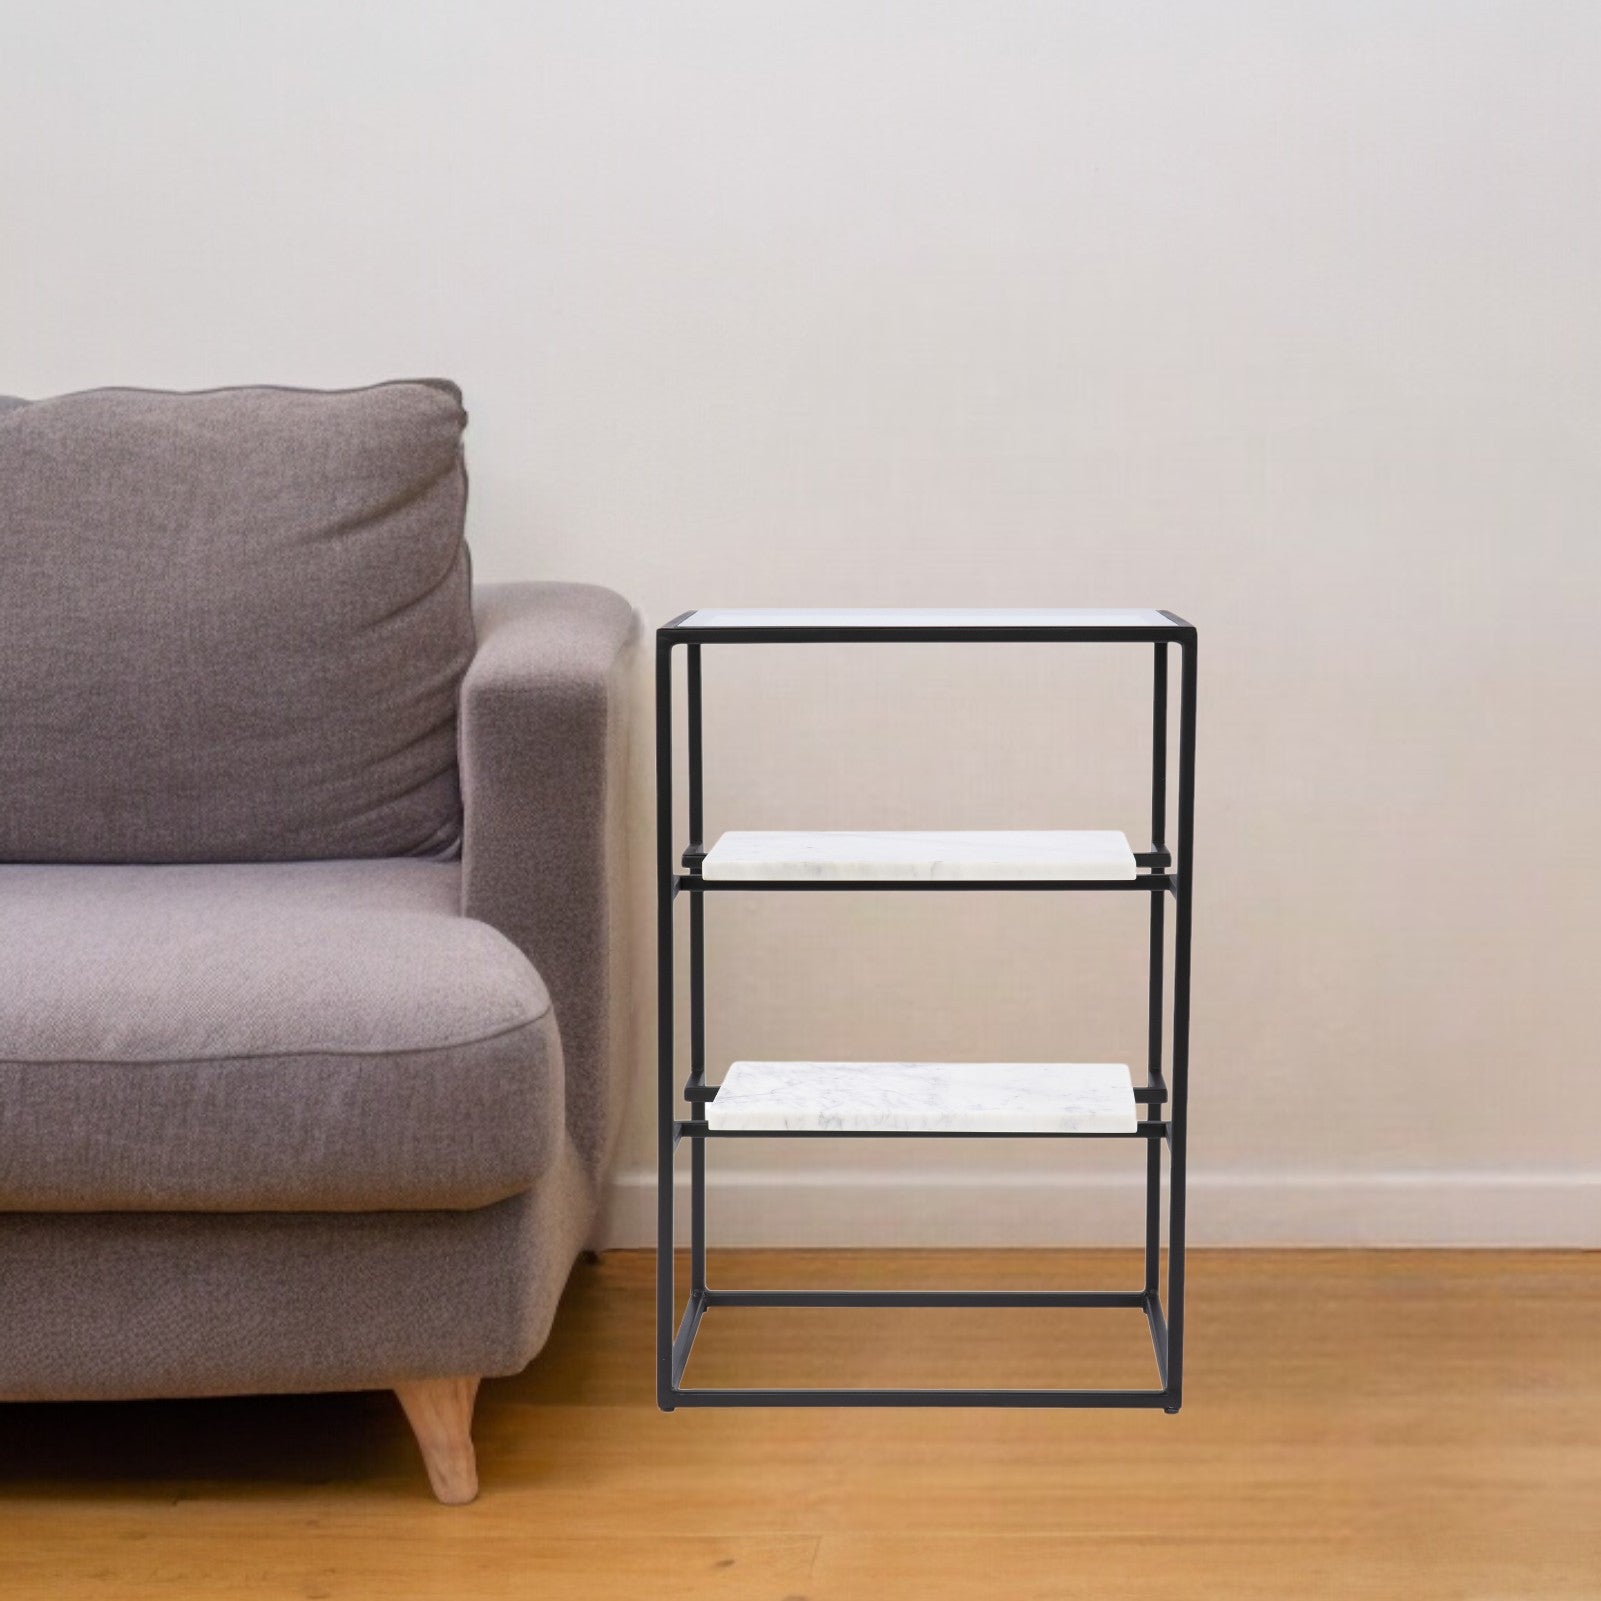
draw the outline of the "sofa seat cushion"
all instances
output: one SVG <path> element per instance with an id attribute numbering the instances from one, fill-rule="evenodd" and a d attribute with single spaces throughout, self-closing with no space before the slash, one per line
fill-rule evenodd
<path id="1" fill-rule="evenodd" d="M 457 864 L 397 861 L 197 866 L 0 866 L 0 1210 L 353 1210 L 481 1207 L 527 1188 L 557 1157 L 564 1119 L 560 1047 L 548 993 L 528 959 L 497 930 L 461 915 Z"/>

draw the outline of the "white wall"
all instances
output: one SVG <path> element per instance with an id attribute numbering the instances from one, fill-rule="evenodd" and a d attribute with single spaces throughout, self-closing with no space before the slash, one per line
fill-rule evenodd
<path id="1" fill-rule="evenodd" d="M 1208 1239 L 1601 1241 L 1594 856 L 1601 615 L 1601 7 L 1586 3 L 1015 3 L 1011 0 L 620 3 L 0 0 L 0 388 L 33 395 L 100 384 L 347 383 L 440 372 L 463 383 L 471 411 L 472 535 L 482 574 L 597 579 L 629 594 L 653 624 L 695 604 L 1153 604 L 1196 619 L 1204 639 L 1193 1129 L 1196 1234 Z M 717 657 L 709 668 L 713 824 L 1142 826 L 1143 656 L 1004 650 Z M 712 943 L 715 1062 L 742 1055 L 1139 1056 L 1139 911 L 1101 898 L 797 898 L 717 904 Z M 1138 1214 L 1127 1152 L 858 1145 L 824 1154 L 837 1167 L 803 1181 L 796 1150 L 719 1148 L 721 1238 L 1132 1238 Z M 651 1117 L 643 1065 L 612 1231 L 643 1238 Z"/>

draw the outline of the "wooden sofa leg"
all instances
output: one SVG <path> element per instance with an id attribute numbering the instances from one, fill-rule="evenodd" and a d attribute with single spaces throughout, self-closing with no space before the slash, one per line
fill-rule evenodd
<path id="1" fill-rule="evenodd" d="M 462 1506 L 474 1500 L 478 1492 L 477 1470 L 471 1434 L 471 1417 L 480 1379 L 456 1377 L 407 1381 L 394 1389 L 417 1439 L 434 1493 L 441 1504 Z"/>

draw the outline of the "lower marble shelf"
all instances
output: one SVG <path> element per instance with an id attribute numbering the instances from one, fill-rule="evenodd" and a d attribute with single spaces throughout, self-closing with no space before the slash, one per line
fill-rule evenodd
<path id="1" fill-rule="evenodd" d="M 1138 866 L 1125 834 L 1108 830 L 936 831 L 835 831 L 732 831 L 722 834 L 705 857 L 700 870 L 705 881 L 994 881 L 1135 880 Z"/>
<path id="2" fill-rule="evenodd" d="M 766 1062 L 741 1060 L 730 1065 L 716 1097 L 706 1105 L 706 1124 L 714 1130 L 749 1131 L 1025 1132 L 1133 1134 L 1137 1115 L 1128 1065 L 1106 1063 Z"/>

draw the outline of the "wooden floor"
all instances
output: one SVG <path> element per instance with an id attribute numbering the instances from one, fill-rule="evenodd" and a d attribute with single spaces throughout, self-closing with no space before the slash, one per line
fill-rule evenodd
<path id="1" fill-rule="evenodd" d="M 476 1426 L 484 1494 L 466 1510 L 435 1506 L 395 1401 L 384 1395 L 0 1408 L 0 1596 L 7 1601 L 173 1598 L 569 1598 L 928 1601 L 1063 1597 L 1155 1601 L 1601 1598 L 1601 1254 L 1192 1252 L 1188 1396 L 1182 1414 L 1012 1411 L 685 1411 L 662 1417 L 652 1404 L 652 1266 L 646 1255 L 620 1252 L 576 1269 L 549 1349 L 524 1375 L 484 1386 Z M 691 1382 L 1148 1383 L 1153 1375 L 1142 1317 L 1125 1312 L 721 1312 L 708 1314 Z M 987 1258 L 959 1253 L 728 1253 L 713 1260 L 719 1284 L 1125 1284 L 1138 1267 L 1119 1253 L 1016 1253 Z"/>

